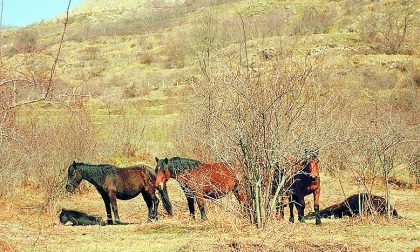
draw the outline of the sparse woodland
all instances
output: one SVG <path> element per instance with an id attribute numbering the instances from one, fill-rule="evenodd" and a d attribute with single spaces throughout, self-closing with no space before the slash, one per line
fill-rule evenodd
<path id="1" fill-rule="evenodd" d="M 21 28 L 1 28 L 0 41 L 0 202 L 6 210 L 0 213 L 0 250 L 72 250 L 70 240 L 75 239 L 87 250 L 134 249 L 149 244 L 145 250 L 182 251 L 220 250 L 225 251 L 338 251 L 412 251 L 417 246 L 420 221 L 420 141 L 419 118 L 420 112 L 419 3 L 415 1 L 350 1 L 237 1 L 219 0 L 197 1 L 150 1 L 114 0 L 112 4 L 87 0 L 79 6 L 71 8 L 56 18 Z M 101 215 L 105 213 L 95 189 L 83 182 L 74 196 L 64 190 L 68 166 L 73 160 L 127 166 L 140 163 L 155 167 L 154 157 L 182 156 L 209 162 L 221 161 L 240 164 L 247 180 L 248 208 L 251 218 L 244 218 L 237 202 L 230 197 L 208 203 L 209 222 L 189 220 L 184 196 L 175 181 L 169 182 L 169 192 L 176 214 L 171 219 L 159 208 L 160 219 L 153 223 L 143 222 L 146 211 L 140 199 L 120 204 L 120 214 L 136 225 L 66 229 L 58 223 L 58 211 L 65 206 Z M 305 149 L 319 150 L 321 177 L 321 208 L 340 202 L 351 194 L 365 192 L 382 196 L 399 211 L 403 219 L 365 215 L 354 219 L 326 220 L 320 228 L 308 221 L 306 225 L 289 223 L 278 218 L 275 207 L 280 191 L 273 195 L 271 190 L 276 168 L 291 158 L 301 156 Z M 136 239 L 129 245 L 121 245 L 107 237 L 110 233 L 119 238 Z M 87 240 L 81 239 L 80 232 L 86 233 Z M 310 202 L 305 211 L 314 211 Z M 313 203 L 312 196 L 305 199 Z"/>

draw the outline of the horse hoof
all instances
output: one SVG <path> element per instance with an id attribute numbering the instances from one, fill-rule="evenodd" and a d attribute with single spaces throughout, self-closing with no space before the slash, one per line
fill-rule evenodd
<path id="1" fill-rule="evenodd" d="M 293 218 L 289 218 L 289 221 L 290 223 L 294 223 L 294 219 Z"/>
<path id="2" fill-rule="evenodd" d="M 316 225 L 321 225 L 321 221 L 320 220 L 316 220 L 316 224 L 315 222 Z"/>

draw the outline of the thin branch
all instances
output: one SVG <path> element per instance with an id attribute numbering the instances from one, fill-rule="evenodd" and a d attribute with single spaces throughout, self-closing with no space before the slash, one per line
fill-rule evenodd
<path id="1" fill-rule="evenodd" d="M 68 23 L 69 17 L 69 13 L 71 2 L 71 0 L 69 0 L 68 3 L 66 11 L 66 17 L 65 19 L 63 31 L 61 37 L 58 50 L 52 66 L 51 69 L 50 75 L 46 89 L 44 95 L 40 98 L 15 104 L 2 110 L 2 112 L 11 110 L 12 109 L 22 106 L 31 104 L 39 102 L 47 99 L 50 93 L 53 83 L 53 79 L 55 75 L 56 66 L 59 60 L 59 59 L 61 52 Z"/>

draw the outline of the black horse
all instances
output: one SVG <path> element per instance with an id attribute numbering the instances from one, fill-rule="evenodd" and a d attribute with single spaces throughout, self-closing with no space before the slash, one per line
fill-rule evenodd
<path id="1" fill-rule="evenodd" d="M 105 223 L 101 217 L 100 216 L 92 215 L 87 214 L 82 212 L 71 210 L 62 209 L 61 213 L 60 214 L 60 221 L 63 225 L 70 221 L 74 226 L 76 225 L 80 225 L 84 226 L 89 225 L 105 225 Z"/>
<path id="2" fill-rule="evenodd" d="M 295 158 L 290 158 L 285 166 L 281 168 L 278 166 L 275 172 L 273 181 L 272 194 L 276 192 L 280 182 L 284 175 L 286 181 L 282 189 L 281 200 L 277 200 L 277 209 L 281 217 L 284 218 L 284 208 L 286 204 L 285 202 L 287 198 L 289 206 L 290 212 L 289 222 L 294 222 L 294 216 L 293 209 L 295 205 L 298 211 L 298 220 L 301 222 L 305 222 L 304 212 L 305 206 L 305 202 L 304 197 L 313 193 L 316 224 L 317 225 L 321 224 L 321 219 L 319 213 L 320 189 L 319 162 L 318 157 L 318 151 L 311 151 L 305 150 L 305 156 L 297 162 Z M 291 173 L 286 176 L 285 173 Z"/>
<path id="3" fill-rule="evenodd" d="M 156 176 L 153 170 L 145 165 L 141 165 L 124 168 L 118 168 L 112 165 L 105 164 L 95 165 L 73 162 L 68 168 L 68 179 L 66 185 L 66 190 L 73 193 L 75 189 L 80 183 L 84 179 L 93 184 L 103 199 L 107 214 L 107 224 L 113 224 L 111 211 L 111 207 L 114 215 L 115 224 L 120 224 L 120 220 L 117 205 L 117 199 L 128 200 L 137 196 L 141 193 L 148 207 L 148 217 L 150 221 L 156 218 L 159 201 L 156 195 L 156 191 L 155 182 Z M 163 187 L 158 190 L 163 202 L 165 208 L 168 214 L 172 215 L 172 208 L 167 191 L 166 187 Z"/>
<path id="4" fill-rule="evenodd" d="M 360 215 L 364 213 L 369 214 L 375 214 L 386 215 L 388 211 L 387 205 L 387 201 L 382 197 L 365 193 L 361 193 L 352 195 L 342 202 L 338 204 L 335 204 L 320 211 L 320 217 L 325 218 L 333 217 L 338 218 L 342 218 L 343 216 L 347 216 L 352 217 Z M 391 214 L 393 218 L 399 218 L 397 211 L 391 205 Z M 315 217 L 315 213 L 311 211 L 311 213 L 304 217 L 310 219 Z"/>

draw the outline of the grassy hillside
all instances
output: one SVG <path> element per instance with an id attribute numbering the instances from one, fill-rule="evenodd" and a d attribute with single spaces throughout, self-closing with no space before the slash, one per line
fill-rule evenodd
<path id="1" fill-rule="evenodd" d="M 387 55 L 372 49 L 377 45 L 368 43 L 363 38 L 363 27 L 370 25 L 368 17 L 376 13 L 381 13 L 387 10 L 388 1 L 371 2 L 333 1 L 220 1 L 173 3 L 165 1 L 153 1 L 149 4 L 139 1 L 92 1 L 84 2 L 73 10 L 57 78 L 63 83 L 58 87 L 67 91 L 73 88 L 78 88 L 83 92 L 114 96 L 124 98 L 124 92 L 131 88 L 135 97 L 152 88 L 184 84 L 197 74 L 197 51 L 203 46 L 202 33 L 206 18 L 213 20 L 210 28 L 213 38 L 212 46 L 215 51 L 229 47 L 231 51 L 242 42 L 242 32 L 238 12 L 244 16 L 248 39 L 251 45 L 249 49 L 252 54 L 257 54 L 262 48 L 271 47 L 278 50 L 284 44 L 294 44 L 299 51 L 323 55 L 327 66 L 338 70 L 332 70 L 333 75 L 345 68 L 346 73 L 340 73 L 344 78 L 349 79 L 366 71 L 396 78 L 398 82 L 390 86 L 385 85 L 385 89 L 406 87 L 411 79 L 406 80 L 400 70 L 406 66 L 409 70 L 407 78 L 417 78 L 418 58 L 417 51 L 417 28 L 414 23 L 408 41 L 408 55 Z M 50 63 L 45 55 L 55 52 L 62 27 L 62 18 L 52 22 L 45 22 L 22 29 L 5 32 L 8 61 L 12 64 L 18 64 L 26 45 L 33 51 L 41 50 L 32 62 L 36 67 L 27 66 L 27 71 L 40 75 L 49 68 Z M 380 83 L 372 83 L 370 87 L 364 86 L 360 87 L 376 91 L 383 88 Z M 349 88 L 353 88 L 355 83 L 348 83 Z M 364 85 L 362 80 L 353 81 Z"/>

